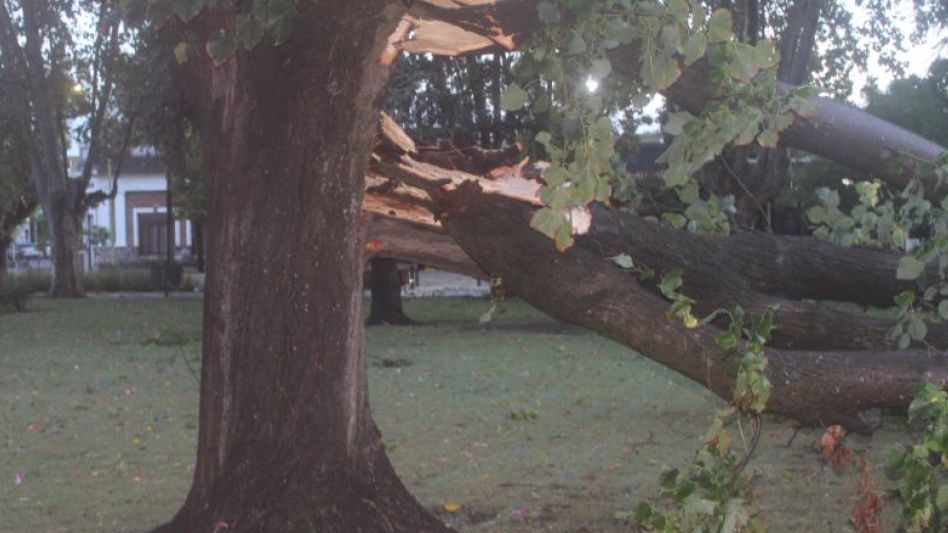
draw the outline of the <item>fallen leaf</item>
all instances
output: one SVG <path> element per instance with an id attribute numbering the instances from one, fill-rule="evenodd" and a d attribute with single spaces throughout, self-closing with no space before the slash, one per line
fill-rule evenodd
<path id="1" fill-rule="evenodd" d="M 836 473 L 841 473 L 846 467 L 850 461 L 853 455 L 851 451 L 843 445 L 843 441 L 846 435 L 846 431 L 841 425 L 832 425 L 827 427 L 820 441 L 821 452 L 821 456 L 824 463 L 830 463 Z"/>
<path id="2" fill-rule="evenodd" d="M 445 503 L 443 507 L 446 512 L 451 513 L 455 513 L 459 511 L 462 507 L 459 503 L 449 501 L 449 502 Z"/>
<path id="3" fill-rule="evenodd" d="M 879 533 L 881 529 L 880 522 L 880 516 L 883 504 L 882 499 L 869 476 L 864 459 L 858 483 L 858 498 L 853 507 L 850 519 L 857 533 Z"/>

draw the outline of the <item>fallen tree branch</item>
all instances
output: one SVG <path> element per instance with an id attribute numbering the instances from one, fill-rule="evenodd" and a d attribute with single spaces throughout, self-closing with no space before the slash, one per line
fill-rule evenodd
<path id="1" fill-rule="evenodd" d="M 688 329 L 677 320 L 667 320 L 664 315 L 670 303 L 643 286 L 630 274 L 585 247 L 577 246 L 559 253 L 549 239 L 528 227 L 531 208 L 509 199 L 483 193 L 473 183 L 444 195 L 462 197 L 466 210 L 452 212 L 442 223 L 468 255 L 493 276 L 499 276 L 517 295 L 553 318 L 587 327 L 689 377 L 729 401 L 734 386 L 731 361 L 714 345 L 713 336 L 719 330 L 712 326 Z M 910 402 L 914 388 L 925 380 L 948 385 L 948 355 L 921 350 L 808 351 L 768 349 L 768 376 L 774 388 L 767 410 L 811 424 L 842 423 L 861 432 L 871 432 L 871 427 L 860 423 L 859 412 L 874 407 L 903 407 Z"/>
<path id="2" fill-rule="evenodd" d="M 842 247 L 810 237 L 777 236 L 755 232 L 743 232 L 730 237 L 699 235 L 667 228 L 633 214 L 594 204 L 590 209 L 592 222 L 586 234 L 577 236 L 577 246 L 591 250 L 603 257 L 628 254 L 636 261 L 662 272 L 683 269 L 686 294 L 697 300 L 696 310 L 702 313 L 739 306 L 756 313 L 776 305 L 783 309 L 781 328 L 773 334 L 772 346 L 789 349 L 858 350 L 872 349 L 887 345 L 886 333 L 894 324 L 894 320 L 869 315 L 857 306 L 891 307 L 895 295 L 915 285 L 895 279 L 899 256 L 887 251 Z M 538 183 L 515 174 L 479 176 L 414 160 L 411 154 L 386 152 L 373 156 L 364 209 L 380 214 L 438 228 L 437 217 L 467 210 L 462 198 L 451 194 L 468 181 L 476 181 L 488 194 L 513 200 L 528 208 L 541 205 L 536 196 Z M 932 325 L 926 341 L 939 348 L 948 347 L 948 327 Z M 424 247 L 424 240 L 404 239 L 398 253 L 407 255 L 411 246 Z M 823 300 L 855 304 L 847 307 L 812 301 Z"/>

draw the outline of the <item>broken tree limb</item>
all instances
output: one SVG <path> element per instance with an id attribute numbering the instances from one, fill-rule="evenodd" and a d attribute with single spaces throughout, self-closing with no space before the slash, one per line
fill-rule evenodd
<path id="1" fill-rule="evenodd" d="M 581 325 L 620 342 L 646 356 L 685 375 L 729 401 L 733 389 L 732 362 L 712 343 L 717 327 L 685 328 L 680 321 L 664 318 L 669 302 L 642 286 L 630 273 L 621 269 L 600 254 L 580 245 L 559 253 L 550 239 L 528 227 L 532 208 L 512 200 L 481 192 L 473 183 L 449 194 L 462 197 L 466 210 L 452 213 L 444 221 L 445 228 L 476 262 L 536 308 L 559 320 Z M 921 350 L 893 351 L 805 351 L 768 349 L 768 375 L 774 387 L 768 410 L 808 423 L 843 423 L 867 432 L 869 426 L 858 426 L 858 414 L 867 408 L 908 405 L 915 387 L 924 380 L 948 385 L 948 355 Z"/>
<path id="2" fill-rule="evenodd" d="M 699 235 L 668 228 L 633 214 L 595 204 L 590 208 L 592 224 L 586 234 L 578 236 L 576 245 L 608 257 L 626 253 L 635 261 L 663 273 L 682 268 L 685 282 L 683 293 L 697 300 L 696 311 L 705 314 L 719 308 L 741 306 L 754 313 L 776 306 L 782 309 L 781 324 L 771 340 L 772 346 L 789 349 L 864 350 L 887 346 L 886 332 L 894 325 L 894 320 L 867 314 L 861 306 L 890 307 L 896 294 L 915 285 L 895 279 L 899 255 L 879 250 L 845 248 L 809 237 L 787 237 L 746 231 L 730 237 Z M 367 190 L 364 209 L 393 218 L 401 218 L 426 226 L 430 235 L 442 231 L 436 218 L 466 211 L 462 196 L 451 194 L 467 182 L 475 182 L 491 196 L 503 197 L 531 208 L 541 205 L 535 196 L 536 183 L 517 176 L 484 177 L 415 161 L 408 153 L 384 159 L 380 156 L 373 159 L 369 181 L 389 183 L 387 190 L 374 185 Z M 432 255 L 425 252 L 429 244 L 424 236 L 409 236 L 389 242 L 387 256 L 418 262 L 417 254 Z M 450 262 L 439 267 L 470 274 L 472 263 L 458 248 Z M 948 347 L 948 327 L 932 325 L 926 342 L 940 348 Z M 382 177 L 383 173 L 406 182 L 396 187 Z M 843 302 L 854 305 L 842 306 L 812 300 Z"/>
<path id="3" fill-rule="evenodd" d="M 366 261 L 376 257 L 388 257 L 410 262 L 432 266 L 442 270 L 458 273 L 481 279 L 487 279 L 488 275 L 470 259 L 451 237 L 444 232 L 439 225 L 427 225 L 376 214 L 364 213 L 362 222 L 366 227 L 365 255 Z"/>

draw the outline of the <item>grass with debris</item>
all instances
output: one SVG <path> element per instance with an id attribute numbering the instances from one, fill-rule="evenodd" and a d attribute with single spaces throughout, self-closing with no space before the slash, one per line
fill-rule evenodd
<path id="1" fill-rule="evenodd" d="M 371 405 L 386 447 L 402 479 L 423 504 L 462 532 L 565 532 L 634 531 L 632 526 L 613 517 L 618 512 L 631 510 L 641 498 L 656 499 L 662 465 L 682 466 L 689 460 L 713 413 L 724 404 L 699 386 L 618 345 L 578 328 L 558 323 L 516 301 L 487 325 L 477 323 L 488 303 L 469 299 L 429 299 L 406 301 L 406 312 L 422 326 L 368 328 Z M 201 302 L 191 299 L 90 299 L 56 302 L 37 297 L 26 314 L 0 314 L 0 532 L 145 531 L 173 515 L 184 498 L 193 472 L 198 396 L 194 373 L 199 365 Z M 795 430 L 792 422 L 768 416 L 757 453 L 748 470 L 755 476 L 756 503 L 773 531 L 851 531 L 847 521 L 856 493 L 856 472 L 839 475 L 820 464 L 817 446 L 821 431 L 806 428 L 786 447 Z M 891 488 L 880 469 L 888 448 L 909 439 L 902 421 L 889 415 L 874 438 L 849 437 L 847 445 L 868 457 L 877 486 Z M 887 520 L 895 520 L 896 504 L 888 503 Z"/>

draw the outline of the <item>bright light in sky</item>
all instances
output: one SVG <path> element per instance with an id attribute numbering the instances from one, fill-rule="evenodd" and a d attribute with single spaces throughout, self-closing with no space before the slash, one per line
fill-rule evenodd
<path id="1" fill-rule="evenodd" d="M 589 76 L 585 83 L 588 92 L 593 93 L 598 89 L 599 83 L 598 81 Z"/>

